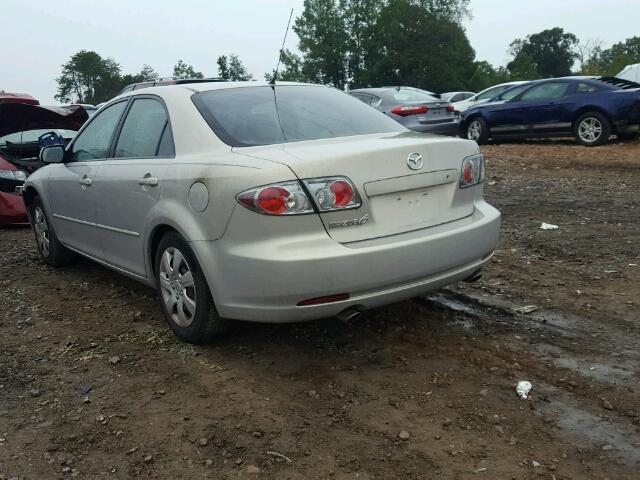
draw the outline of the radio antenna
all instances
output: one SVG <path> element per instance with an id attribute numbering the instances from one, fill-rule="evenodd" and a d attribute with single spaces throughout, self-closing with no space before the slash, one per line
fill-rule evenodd
<path id="1" fill-rule="evenodd" d="M 278 61 L 273 77 L 270 83 L 271 85 L 275 85 L 276 79 L 278 75 L 279 68 L 281 61 L 290 25 L 294 9 L 292 7 L 290 14 L 290 15 L 285 32 L 283 40 L 281 49 L 280 50 Z"/>

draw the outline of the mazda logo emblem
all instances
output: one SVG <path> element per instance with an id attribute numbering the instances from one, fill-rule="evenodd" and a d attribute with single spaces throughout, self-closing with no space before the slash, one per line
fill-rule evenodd
<path id="1" fill-rule="evenodd" d="M 410 169 L 415 170 L 419 170 L 423 167 L 424 163 L 424 161 L 422 155 L 418 153 L 412 153 L 408 155 L 407 160 L 407 164 Z"/>

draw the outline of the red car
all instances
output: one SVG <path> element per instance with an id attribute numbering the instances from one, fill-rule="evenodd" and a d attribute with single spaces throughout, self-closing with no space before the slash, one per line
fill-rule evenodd
<path id="1" fill-rule="evenodd" d="M 13 225 L 28 224 L 25 206 L 22 197 L 14 193 L 6 193 L 0 192 L 0 225 Z M 8 161 L 0 153 L 0 181 L 4 180 L 15 181 L 24 181 L 26 178 L 26 174 Z"/>
<path id="2" fill-rule="evenodd" d="M 51 143 L 66 144 L 88 118 L 88 113 L 81 106 L 65 107 L 52 107 L 40 106 L 38 100 L 26 94 L 15 94 L 0 92 L 0 226 L 7 225 L 29 224 L 22 197 L 16 194 L 16 188 L 23 184 L 28 175 L 41 166 L 38 156 L 41 147 Z"/>

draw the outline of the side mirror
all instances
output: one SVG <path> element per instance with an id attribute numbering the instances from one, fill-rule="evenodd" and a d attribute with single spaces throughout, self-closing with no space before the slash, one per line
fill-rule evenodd
<path id="1" fill-rule="evenodd" d="M 61 145 L 50 145 L 42 148 L 40 152 L 39 157 L 40 161 L 46 164 L 57 163 L 63 162 L 65 154 L 65 148 Z"/>

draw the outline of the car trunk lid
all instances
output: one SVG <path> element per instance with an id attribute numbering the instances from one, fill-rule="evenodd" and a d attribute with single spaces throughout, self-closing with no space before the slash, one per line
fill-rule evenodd
<path id="1" fill-rule="evenodd" d="M 256 156 L 289 166 L 299 179 L 338 176 L 348 177 L 356 187 L 362 198 L 362 207 L 357 209 L 333 211 L 319 214 L 330 236 L 339 242 L 345 243 L 382 237 L 406 232 L 445 223 L 471 215 L 474 207 L 475 189 L 459 189 L 458 184 L 460 167 L 464 157 L 477 153 L 476 143 L 451 138 L 427 135 L 410 132 L 403 132 L 328 139 L 259 147 L 240 148 L 243 154 Z M 408 158 L 418 153 L 422 158 L 423 167 L 413 170 L 409 164 Z"/>

